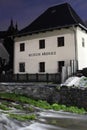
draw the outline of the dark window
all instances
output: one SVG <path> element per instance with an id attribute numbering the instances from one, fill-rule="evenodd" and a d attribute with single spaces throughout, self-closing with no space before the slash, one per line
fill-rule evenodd
<path id="1" fill-rule="evenodd" d="M 25 63 L 19 63 L 19 72 L 25 72 Z"/>
<path id="2" fill-rule="evenodd" d="M 64 46 L 64 37 L 59 37 L 57 38 L 58 46 L 59 47 Z"/>
<path id="3" fill-rule="evenodd" d="M 82 40 L 82 47 L 85 47 L 85 41 L 83 37 Z"/>
<path id="4" fill-rule="evenodd" d="M 62 68 L 64 65 L 64 61 L 59 61 L 58 64 L 58 68 L 59 72 L 62 72 Z"/>
<path id="5" fill-rule="evenodd" d="M 25 49 L 25 45 L 26 44 L 22 43 L 20 45 L 20 51 L 24 51 Z"/>
<path id="6" fill-rule="evenodd" d="M 45 62 L 40 62 L 39 65 L 39 72 L 45 72 Z"/>
<path id="7" fill-rule="evenodd" d="M 41 49 L 45 48 L 45 40 L 43 39 L 44 40 L 39 40 L 39 49 Z"/>

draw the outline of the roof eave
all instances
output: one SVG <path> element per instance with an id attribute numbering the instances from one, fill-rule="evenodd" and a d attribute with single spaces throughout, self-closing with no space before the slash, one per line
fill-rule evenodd
<path id="1" fill-rule="evenodd" d="M 82 24 L 79 23 L 79 26 L 86 31 L 87 31 L 87 27 L 82 25 Z"/>
<path id="2" fill-rule="evenodd" d="M 68 28 L 74 26 L 78 26 L 78 24 L 70 24 L 72 25 L 67 25 L 55 27 L 50 28 L 46 29 L 39 30 L 27 32 L 25 33 L 21 33 L 14 36 L 17 37 L 18 37 L 30 35 L 43 32 L 56 30 L 64 28 Z"/>

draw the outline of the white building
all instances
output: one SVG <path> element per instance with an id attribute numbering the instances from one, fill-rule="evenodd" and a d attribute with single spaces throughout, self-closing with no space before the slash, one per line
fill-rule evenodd
<path id="1" fill-rule="evenodd" d="M 18 73 L 22 74 L 27 73 L 57 73 L 61 71 L 63 65 L 64 66 L 74 66 L 74 70 L 76 70 L 77 68 L 77 62 L 78 64 L 78 69 L 82 69 L 83 68 L 87 67 L 87 29 L 84 23 L 68 3 L 64 3 L 64 4 L 59 5 L 49 8 L 42 14 L 33 22 L 28 26 L 19 32 L 15 39 L 14 52 L 14 73 Z"/>

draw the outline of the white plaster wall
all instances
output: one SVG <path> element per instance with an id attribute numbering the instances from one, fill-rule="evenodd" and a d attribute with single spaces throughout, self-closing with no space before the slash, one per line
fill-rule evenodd
<path id="1" fill-rule="evenodd" d="M 77 30 L 77 48 L 78 52 L 77 50 L 78 54 L 78 69 L 81 69 L 87 67 L 87 33 L 85 31 L 78 27 Z M 85 47 L 82 47 L 82 38 L 86 39 L 85 40 Z"/>
<path id="2" fill-rule="evenodd" d="M 21 62 L 25 62 L 26 70 L 25 74 L 26 73 L 38 73 L 39 71 L 39 62 L 45 62 L 46 67 L 45 65 L 46 70 L 45 73 L 57 73 L 58 71 L 58 61 L 66 61 L 66 65 L 70 62 L 68 61 L 75 59 L 75 55 L 74 38 L 74 34 L 72 30 L 70 29 L 60 29 L 62 30 L 51 31 L 43 33 L 34 34 L 29 36 L 21 37 L 15 39 L 15 45 L 14 67 L 14 73 L 19 73 L 19 63 Z M 62 47 L 57 47 L 57 37 L 61 37 L 64 36 L 65 41 L 65 45 Z M 39 53 L 41 54 L 45 52 L 56 52 L 56 55 L 47 55 L 33 56 L 29 56 L 29 54 L 35 53 Z M 45 39 L 45 49 L 39 49 L 39 40 L 42 40 L 40 39 Z M 20 43 L 25 43 L 25 50 L 24 52 L 20 52 Z"/>

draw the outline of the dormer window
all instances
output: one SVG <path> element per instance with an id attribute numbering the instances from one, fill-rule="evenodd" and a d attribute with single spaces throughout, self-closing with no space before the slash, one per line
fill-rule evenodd
<path id="1" fill-rule="evenodd" d="M 51 11 L 51 13 L 55 13 L 57 11 L 55 9 Z"/>

